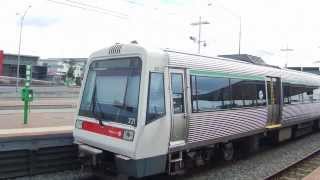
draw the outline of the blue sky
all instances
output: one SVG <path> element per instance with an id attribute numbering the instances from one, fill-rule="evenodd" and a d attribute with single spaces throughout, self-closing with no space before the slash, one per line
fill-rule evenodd
<path id="1" fill-rule="evenodd" d="M 320 2 L 315 0 L 303 1 L 279 0 L 169 0 L 54 0 L 63 3 L 77 2 L 99 7 L 104 13 L 98 13 L 78 8 L 65 6 L 46 0 L 3 0 L 0 9 L 0 20 L 1 24 L 0 35 L 0 48 L 9 53 L 16 53 L 18 45 L 19 23 L 19 17 L 16 13 L 23 12 L 31 3 L 32 7 L 25 18 L 25 25 L 23 30 L 22 53 L 40 56 L 44 58 L 51 57 L 88 57 L 93 51 L 113 44 L 117 42 L 126 43 L 136 39 L 141 45 L 163 48 L 170 48 L 192 52 L 197 52 L 197 45 L 190 40 L 188 36 L 197 36 L 198 29 L 189 24 L 198 20 L 200 15 L 211 24 L 203 26 L 202 36 L 209 46 L 201 49 L 203 54 L 213 56 L 220 54 L 227 54 L 238 53 L 238 40 L 239 20 L 237 16 L 242 16 L 242 53 L 246 53 L 260 56 L 271 64 L 283 66 L 286 60 L 285 53 L 279 50 L 287 46 L 295 50 L 288 55 L 289 65 L 295 66 L 300 65 L 313 65 L 313 61 L 320 60 L 320 21 L 316 18 L 320 16 Z M 124 18 L 115 17 L 114 15 L 124 17 Z"/>

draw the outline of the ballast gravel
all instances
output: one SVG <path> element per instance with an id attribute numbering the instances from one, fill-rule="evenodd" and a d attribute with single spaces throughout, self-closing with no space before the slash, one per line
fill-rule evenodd
<path id="1" fill-rule="evenodd" d="M 222 167 L 215 167 L 211 169 L 207 169 L 193 174 L 183 176 L 175 179 L 194 180 L 259 180 L 269 176 L 275 173 L 293 163 L 303 158 L 309 154 L 315 151 L 320 149 L 320 133 L 317 133 L 286 143 L 280 145 L 271 149 L 267 150 L 263 152 L 259 152 L 247 158 L 248 159 L 239 160 L 233 163 L 231 163 Z"/>

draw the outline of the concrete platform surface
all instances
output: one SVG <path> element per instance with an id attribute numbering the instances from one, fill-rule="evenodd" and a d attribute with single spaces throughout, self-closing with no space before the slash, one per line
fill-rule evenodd
<path id="1" fill-rule="evenodd" d="M 34 128 L 51 127 L 72 126 L 75 118 L 76 112 L 75 114 L 75 109 L 54 109 L 50 110 L 50 109 L 46 110 L 40 109 L 42 110 L 31 110 L 28 124 L 23 124 L 23 114 L 21 110 L 14 110 L 10 111 L 8 110 L 4 111 L 0 111 L 0 130 L 15 129 L 16 129 L 17 133 L 19 133 L 17 129 L 26 128 Z M 14 132 L 14 130 L 10 130 L 10 132 Z"/>
<path id="2" fill-rule="evenodd" d="M 302 179 L 305 180 L 320 180 L 320 167 L 319 167 L 310 174 L 304 178 Z"/>
<path id="3" fill-rule="evenodd" d="M 71 133 L 73 128 L 73 126 L 59 126 L 55 127 L 46 127 L 30 128 L 26 128 L 8 129 L 0 129 L 0 138 L 14 137 L 31 136 L 45 135 L 56 134 Z"/>
<path id="4" fill-rule="evenodd" d="M 74 107 L 76 107 L 78 100 L 77 98 L 42 98 L 40 99 L 33 99 L 35 100 L 30 103 L 31 107 L 33 105 L 41 106 L 42 105 L 52 105 L 57 106 L 62 105 L 60 106 L 66 105 L 70 105 Z M 6 107 L 10 106 L 14 107 L 15 106 L 23 106 L 23 101 L 19 100 L 11 99 L 0 99 L 0 109 L 1 111 L 1 107 L 6 106 Z"/>

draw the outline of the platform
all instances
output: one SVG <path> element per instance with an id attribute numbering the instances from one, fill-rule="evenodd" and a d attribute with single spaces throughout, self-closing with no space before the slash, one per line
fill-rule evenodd
<path id="1" fill-rule="evenodd" d="M 33 109 L 35 110 L 31 110 L 29 120 L 27 125 L 23 124 L 23 115 L 22 110 L 0 110 L 0 130 L 16 129 L 27 128 L 32 128 L 51 127 L 72 126 L 74 121 L 75 115 L 75 109 L 38 109 L 40 110 Z M 12 132 L 14 131 L 9 131 Z"/>
<path id="2" fill-rule="evenodd" d="M 76 113 L 76 109 L 75 106 L 77 101 L 76 99 L 54 98 L 49 98 L 45 99 L 37 99 L 30 105 L 36 105 L 41 108 L 31 108 L 27 125 L 23 123 L 23 112 L 22 107 L 18 106 L 22 104 L 22 101 L 12 100 L 8 100 L 0 99 L 0 140 L 6 139 L 12 137 L 27 137 L 42 136 L 60 134 L 71 134 Z M 41 107 L 45 105 L 45 108 Z"/>
<path id="3" fill-rule="evenodd" d="M 304 178 L 302 179 L 305 180 L 320 180 L 320 167 L 319 167 L 307 176 Z"/>
<path id="4" fill-rule="evenodd" d="M 42 108 L 40 109 L 57 108 L 76 108 L 76 107 L 78 100 L 79 99 L 73 98 L 43 98 L 39 99 L 35 99 L 34 101 L 30 102 L 31 109 L 37 109 Z M 0 110 L 10 110 L 23 109 L 23 101 L 14 99 L 0 99 Z"/>

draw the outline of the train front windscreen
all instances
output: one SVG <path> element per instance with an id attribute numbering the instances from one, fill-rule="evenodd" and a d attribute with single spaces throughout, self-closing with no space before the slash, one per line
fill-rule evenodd
<path id="1" fill-rule="evenodd" d="M 85 85 L 79 110 L 79 115 L 96 119 L 101 125 L 105 122 L 115 122 L 135 126 L 137 123 L 138 105 L 141 71 L 141 59 L 137 58 L 127 58 L 103 60 L 94 61 L 89 68 Z"/>

